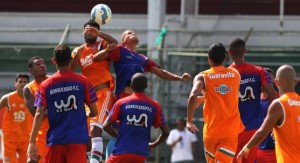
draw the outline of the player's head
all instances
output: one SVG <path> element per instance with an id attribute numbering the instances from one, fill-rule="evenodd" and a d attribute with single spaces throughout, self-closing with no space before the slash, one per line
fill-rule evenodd
<path id="1" fill-rule="evenodd" d="M 23 91 L 24 86 L 29 83 L 29 75 L 22 73 L 18 73 L 16 76 L 15 82 L 15 86 L 18 91 Z"/>
<path id="2" fill-rule="evenodd" d="M 99 30 L 100 30 L 100 28 L 99 23 L 98 25 L 95 21 L 91 20 L 88 20 L 88 21 L 84 23 L 83 29 L 84 29 L 88 26 L 93 27 Z"/>
<path id="3" fill-rule="evenodd" d="M 69 66 L 72 56 L 71 58 L 71 52 L 70 48 L 66 45 L 65 44 L 61 44 L 57 46 L 54 50 L 53 55 L 54 53 L 54 58 L 52 59 L 54 59 L 57 66 L 60 67 Z"/>
<path id="4" fill-rule="evenodd" d="M 121 38 L 121 42 L 123 46 L 129 45 L 133 46 L 137 46 L 139 42 L 139 40 L 137 34 L 132 30 L 126 30 L 122 33 Z"/>
<path id="5" fill-rule="evenodd" d="M 231 40 L 230 43 L 228 52 L 231 58 L 233 59 L 243 57 L 246 52 L 246 48 L 245 41 L 239 38 L 235 38 Z"/>
<path id="6" fill-rule="evenodd" d="M 86 22 L 83 27 L 85 28 L 83 28 L 83 32 L 84 38 L 86 43 L 92 44 L 96 42 L 97 40 L 97 36 L 92 35 L 90 31 L 87 29 L 91 28 L 95 28 L 99 30 L 100 30 L 100 26 L 94 21 L 92 20 L 90 20 Z"/>
<path id="7" fill-rule="evenodd" d="M 272 69 L 265 67 L 267 68 L 264 68 L 270 77 L 272 81 L 273 84 L 275 80 L 275 75 Z"/>
<path id="8" fill-rule="evenodd" d="M 185 129 L 186 123 L 185 119 L 183 118 L 178 118 L 176 121 L 177 130 L 178 129 L 181 131 Z"/>
<path id="9" fill-rule="evenodd" d="M 47 73 L 46 65 L 44 59 L 39 56 L 35 56 L 29 59 L 27 64 L 28 68 L 28 71 L 35 77 L 46 77 Z"/>
<path id="10" fill-rule="evenodd" d="M 133 75 L 131 79 L 131 88 L 132 88 L 134 92 L 143 93 L 147 87 L 147 80 L 146 76 L 142 73 L 137 73 Z"/>
<path id="11" fill-rule="evenodd" d="M 283 65 L 279 67 L 276 73 L 275 82 L 280 92 L 284 93 L 285 92 L 289 91 L 293 91 L 295 90 L 295 86 L 297 82 L 296 77 L 296 73 L 293 67 L 289 65 Z"/>
<path id="12" fill-rule="evenodd" d="M 216 66 L 223 65 L 224 60 L 225 62 L 226 56 L 226 51 L 224 45 L 221 43 L 214 43 L 210 45 L 208 51 L 208 59 L 211 66 Z"/>

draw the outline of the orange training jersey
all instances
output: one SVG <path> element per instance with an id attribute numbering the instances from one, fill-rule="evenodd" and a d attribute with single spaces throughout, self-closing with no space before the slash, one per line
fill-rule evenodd
<path id="1" fill-rule="evenodd" d="M 107 47 L 106 43 L 107 44 L 105 40 L 101 40 L 99 41 L 98 41 L 94 44 L 90 46 L 85 46 L 82 53 L 81 54 L 78 59 L 78 63 L 82 72 L 82 74 L 88 78 L 91 82 L 93 86 L 110 81 L 113 81 L 113 78 L 110 72 L 109 68 L 109 64 L 110 64 L 108 60 L 98 61 L 94 62 L 93 60 L 93 56 L 99 51 Z M 74 49 L 72 53 L 72 57 L 74 57 L 79 47 L 78 47 Z"/>
<path id="2" fill-rule="evenodd" d="M 276 142 L 275 144 L 276 156 L 277 162 L 282 163 L 288 162 L 289 163 L 295 162 L 299 162 L 300 158 L 300 145 L 299 141 L 300 135 L 300 97 L 297 93 L 293 92 L 290 92 L 283 95 L 278 99 L 283 109 L 284 113 L 284 119 L 281 125 L 279 126 L 274 127 L 274 133 Z"/>
<path id="3" fill-rule="evenodd" d="M 32 123 L 32 117 L 29 111 L 26 106 L 24 98 L 20 97 L 16 91 L 14 91 L 7 96 L 8 102 L 8 109 L 5 109 L 3 119 L 3 128 L 4 140 L 7 142 L 21 142 L 29 139 Z"/>
<path id="4" fill-rule="evenodd" d="M 49 128 L 49 124 L 47 119 L 46 118 L 48 117 L 44 117 L 44 118 L 40 127 L 39 134 L 38 132 L 38 137 L 40 136 L 44 138 L 45 140 L 46 138 L 47 132 Z M 32 82 L 28 83 L 28 87 L 30 91 L 34 98 L 36 97 L 37 92 L 39 88 L 40 83 L 37 83 L 34 79 Z"/>
<path id="5" fill-rule="evenodd" d="M 229 137 L 233 136 L 237 136 L 244 128 L 240 116 L 238 108 L 239 89 L 240 81 L 240 77 L 239 73 L 235 70 L 231 68 L 226 68 L 222 66 L 217 66 L 200 73 L 203 75 L 205 82 L 205 100 L 203 108 L 204 119 L 204 123 L 203 132 L 204 138 L 211 138 L 216 139 Z"/>

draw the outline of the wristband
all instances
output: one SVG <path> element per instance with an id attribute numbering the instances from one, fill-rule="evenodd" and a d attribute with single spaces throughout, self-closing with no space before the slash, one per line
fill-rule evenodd
<path id="1" fill-rule="evenodd" d="M 249 148 L 245 145 L 242 149 L 242 151 L 247 152 L 249 151 Z"/>

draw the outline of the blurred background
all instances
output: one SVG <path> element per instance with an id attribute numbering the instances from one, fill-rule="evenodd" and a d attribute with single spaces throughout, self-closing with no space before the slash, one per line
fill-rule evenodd
<path id="1" fill-rule="evenodd" d="M 298 80 L 300 76 L 300 0 L 294 0 L 125 0 L 36 0 L 1 0 L 0 9 L 0 96 L 14 90 L 15 75 L 20 72 L 27 72 L 27 61 L 30 57 L 38 55 L 43 57 L 46 61 L 49 74 L 55 73 L 55 67 L 50 61 L 54 47 L 60 42 L 66 43 L 73 48 L 85 42 L 81 33 L 84 24 L 90 17 L 90 11 L 94 5 L 101 3 L 107 4 L 111 9 L 113 14 L 111 22 L 105 25 L 101 26 L 101 30 L 120 40 L 121 33 L 127 29 L 134 29 L 140 38 L 139 52 L 144 54 L 156 61 L 161 67 L 179 75 L 185 72 L 191 73 L 192 77 L 209 67 L 207 60 L 207 47 L 214 42 L 222 42 L 227 48 L 231 38 L 238 37 L 245 39 L 248 51 L 245 57 L 246 61 L 265 67 L 269 67 L 275 71 L 281 64 L 288 64 L 296 68 Z M 175 120 L 179 117 L 186 117 L 186 101 L 192 86 L 192 81 L 184 82 L 165 82 L 149 74 L 150 86 L 147 93 L 161 104 L 171 129 L 175 127 Z M 150 162 L 169 162 L 171 150 L 164 144 L 152 152 L 148 160 Z M 199 131 L 197 145 L 199 162 L 204 162 L 202 142 L 202 133 Z M 203 122 L 201 109 L 197 109 L 195 123 L 202 129 Z M 230 65 L 230 59 L 225 64 Z M 153 136 L 159 134 L 154 132 Z"/>

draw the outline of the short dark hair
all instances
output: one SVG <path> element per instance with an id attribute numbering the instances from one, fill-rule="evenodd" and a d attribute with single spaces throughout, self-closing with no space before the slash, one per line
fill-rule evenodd
<path id="1" fill-rule="evenodd" d="M 38 56 L 33 56 L 35 57 L 31 57 L 28 61 L 27 66 L 28 68 L 32 68 L 34 64 L 34 60 L 39 59 L 44 59 L 42 57 Z"/>
<path id="2" fill-rule="evenodd" d="M 95 27 L 99 30 L 100 30 L 100 28 L 99 23 L 98 25 L 95 21 L 91 20 L 89 20 L 85 23 L 84 24 L 83 28 L 84 28 L 88 25 Z"/>
<path id="3" fill-rule="evenodd" d="M 186 124 L 186 120 L 182 117 L 180 117 L 176 119 L 176 122 L 183 122 L 181 123 Z"/>
<path id="4" fill-rule="evenodd" d="M 226 51 L 224 45 L 222 43 L 216 42 L 218 43 L 214 43 L 209 46 L 208 55 L 212 62 L 216 65 L 221 65 L 224 61 L 226 58 Z"/>
<path id="5" fill-rule="evenodd" d="M 60 66 L 64 66 L 68 65 L 71 59 L 71 52 L 70 48 L 66 45 L 65 44 L 61 44 L 57 46 L 54 50 L 54 57 L 57 65 Z"/>
<path id="6" fill-rule="evenodd" d="M 15 80 L 17 83 L 18 79 L 22 78 L 26 78 L 28 83 L 29 81 L 29 75 L 28 75 L 24 73 L 18 73 L 16 76 L 16 80 Z"/>
<path id="7" fill-rule="evenodd" d="M 239 38 L 235 38 L 231 40 L 229 47 L 230 50 L 245 49 L 246 48 L 245 41 L 243 39 Z"/>
<path id="8" fill-rule="evenodd" d="M 264 68 L 269 74 L 275 75 L 273 70 L 270 68 L 266 68 L 268 67 Z"/>
<path id="9" fill-rule="evenodd" d="M 137 73 L 133 75 L 131 79 L 131 87 L 135 93 L 136 92 L 143 93 L 147 87 L 147 80 L 146 76 L 142 73 Z"/>

